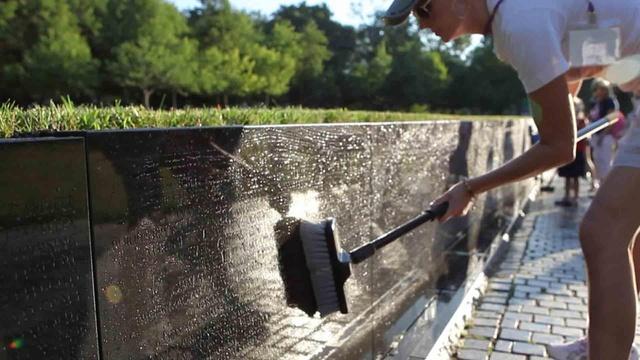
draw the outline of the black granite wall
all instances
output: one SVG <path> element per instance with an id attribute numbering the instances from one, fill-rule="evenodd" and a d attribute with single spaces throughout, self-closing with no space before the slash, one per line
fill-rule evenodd
<path id="1" fill-rule="evenodd" d="M 81 138 L 63 139 L 0 140 L 0 359 L 97 359 L 96 315 L 93 280 L 89 218 L 84 146 Z"/>
<path id="2" fill-rule="evenodd" d="M 439 122 L 367 125 L 248 127 L 90 132 L 77 139 L 0 142 L 0 190 L 11 206 L 0 206 L 0 242 L 11 250 L 0 254 L 1 282 L 12 295 L 0 297 L 0 325 L 10 321 L 16 326 L 0 328 L 6 358 L 40 358 L 37 354 L 53 354 L 47 358 L 84 359 L 101 353 L 101 359 L 296 359 L 300 358 L 369 359 L 386 352 L 390 343 L 414 321 L 422 304 L 437 295 L 455 293 L 468 276 L 478 271 L 482 253 L 524 196 L 528 182 L 508 186 L 481 197 L 471 215 L 442 225 L 425 225 L 357 267 L 347 285 L 351 314 L 311 319 L 298 309 L 287 307 L 278 260 L 278 245 L 292 235 L 292 219 L 337 218 L 344 247 L 353 248 L 410 218 L 428 206 L 429 202 L 462 176 L 477 175 L 521 153 L 529 144 L 525 121 L 494 121 L 490 122 Z M 63 299 L 47 308 L 28 302 L 55 293 Z M 74 220 L 45 237 L 43 227 L 63 222 Z M 21 349 L 9 349 L 11 340 L 25 338 Z M 68 200 L 64 206 L 48 205 L 47 198 Z M 24 214 L 31 214 L 27 227 L 35 234 L 24 232 Z M 51 334 L 52 329 L 63 325 L 72 330 Z M 59 274 L 46 267 L 49 261 Z M 87 218 L 87 196 L 91 213 Z"/>

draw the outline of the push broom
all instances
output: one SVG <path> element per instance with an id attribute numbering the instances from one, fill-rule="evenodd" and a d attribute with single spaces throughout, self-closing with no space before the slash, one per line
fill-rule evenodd
<path id="1" fill-rule="evenodd" d="M 367 243 L 351 251 L 347 251 L 341 247 L 335 219 L 328 219 L 317 222 L 299 221 L 297 228 L 297 234 L 280 247 L 281 268 L 285 285 L 285 291 L 289 305 L 298 307 L 312 317 L 317 311 L 323 317 L 335 312 L 348 313 L 348 307 L 344 286 L 351 273 L 351 264 L 358 264 L 372 257 L 376 252 L 424 223 L 438 219 L 446 213 L 449 203 L 445 202 L 424 211 L 420 214 L 402 225 Z M 581 140 L 615 123 L 619 119 L 615 113 L 588 125 L 578 132 L 577 140 Z"/>

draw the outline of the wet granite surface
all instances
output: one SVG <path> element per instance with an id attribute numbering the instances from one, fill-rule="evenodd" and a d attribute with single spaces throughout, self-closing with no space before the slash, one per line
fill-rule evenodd
<path id="1" fill-rule="evenodd" d="M 526 193 L 524 183 L 505 187 L 481 197 L 470 216 L 441 225 L 425 224 L 365 262 L 353 267 L 353 275 L 347 284 L 350 314 L 311 318 L 287 304 L 278 256 L 278 245 L 295 234 L 289 224 L 292 219 L 320 219 L 333 216 L 339 224 L 342 245 L 350 250 L 414 216 L 460 177 L 477 175 L 522 152 L 529 144 L 525 121 L 445 122 L 334 126 L 243 127 L 91 132 L 85 134 L 88 170 L 84 181 L 89 184 L 100 339 L 102 359 L 264 359 L 332 358 L 369 359 L 385 353 L 394 339 L 406 329 L 437 294 L 440 303 L 480 267 L 477 259 Z"/>
<path id="2" fill-rule="evenodd" d="M 93 280 L 91 265 L 90 231 L 87 204 L 87 186 L 83 138 L 71 139 L 52 139 L 0 141 L 0 359 L 97 359 L 97 342 Z"/>

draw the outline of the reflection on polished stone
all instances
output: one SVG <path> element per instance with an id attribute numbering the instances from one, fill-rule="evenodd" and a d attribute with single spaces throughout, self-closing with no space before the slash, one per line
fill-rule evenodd
<path id="1" fill-rule="evenodd" d="M 10 140 L 0 141 L 0 249 L 0 340 L 0 359 L 97 359 L 97 344 L 91 261 L 85 159 L 82 139 L 67 139 L 63 140 L 41 139 L 32 141 Z"/>
<path id="2" fill-rule="evenodd" d="M 417 318 L 429 319 L 421 325 L 429 336 L 418 343 L 425 348 L 437 336 L 460 295 L 463 283 L 483 266 L 478 252 L 484 251 L 524 197 L 526 183 L 515 184 L 483 195 L 469 215 L 446 224 L 425 224 L 355 267 L 346 285 L 350 314 L 308 317 L 286 290 L 282 272 L 283 262 L 304 267 L 304 259 L 289 259 L 281 245 L 297 233 L 297 221 L 333 218 L 339 223 L 342 245 L 350 250 L 419 214 L 436 197 L 462 177 L 480 174 L 523 152 L 529 144 L 525 122 L 441 122 L 338 126 L 241 127 L 91 132 L 83 135 L 87 153 L 86 162 L 81 140 L 0 142 L 0 157 L 14 160 L 0 163 L 0 196 L 10 201 L 0 202 L 0 243 L 10 250 L 0 255 L 0 283 L 8 283 L 15 293 L 0 293 L 0 324 L 9 323 L 17 326 L 0 327 L 2 351 L 25 354 L 14 358 L 41 359 L 33 354 L 49 353 L 49 358 L 88 359 L 97 357 L 95 311 L 96 301 L 101 359 L 367 359 L 382 357 Z M 89 219 L 92 227 L 95 289 L 92 285 Z M 92 214 L 87 219 L 87 193 Z"/>
<path id="3" fill-rule="evenodd" d="M 351 314 L 325 318 L 309 317 L 294 307 L 289 307 L 280 270 L 278 243 L 295 232 L 286 219 L 321 219 L 334 216 L 340 224 L 343 247 L 353 248 L 416 215 L 460 175 L 473 175 L 485 171 L 490 151 L 497 166 L 501 160 L 504 133 L 526 133 L 526 127 L 502 122 L 475 124 L 452 122 L 438 122 L 421 124 L 236 128 L 104 132 L 87 134 L 91 189 L 103 351 L 106 358 L 207 358 L 226 359 L 369 358 L 385 353 L 396 332 L 401 333 L 410 322 L 397 319 L 440 288 L 453 292 L 479 265 L 449 254 L 474 251 L 482 230 L 478 223 L 494 218 L 505 200 L 497 191 L 487 196 L 494 199 L 491 208 L 480 206 L 467 220 L 438 228 L 433 224 L 421 227 L 366 262 L 356 266 L 347 286 Z M 465 131 L 464 143 L 459 143 L 460 131 Z"/>
<path id="4" fill-rule="evenodd" d="M 109 303 L 116 304 L 122 302 L 123 298 L 122 290 L 116 285 L 110 285 L 105 288 L 104 292 L 105 294 L 104 295 L 106 299 Z"/>

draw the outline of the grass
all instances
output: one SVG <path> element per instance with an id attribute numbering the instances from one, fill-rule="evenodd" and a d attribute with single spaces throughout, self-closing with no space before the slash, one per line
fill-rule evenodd
<path id="1" fill-rule="evenodd" d="M 476 116 L 445 114 L 386 112 L 360 111 L 351 111 L 344 109 L 316 110 L 299 108 L 230 108 L 226 109 L 210 108 L 198 108 L 179 110 L 152 110 L 141 107 L 115 105 L 111 107 L 77 106 L 69 101 L 64 101 L 60 104 L 51 104 L 47 106 L 36 106 L 25 109 L 18 107 L 11 103 L 0 104 L 0 137 L 10 137 L 22 133 L 31 133 L 47 131 L 101 130 L 112 129 L 188 127 L 237 125 L 263 125 L 374 122 L 446 120 L 451 119 L 482 120 L 505 119 L 505 116 Z"/>

